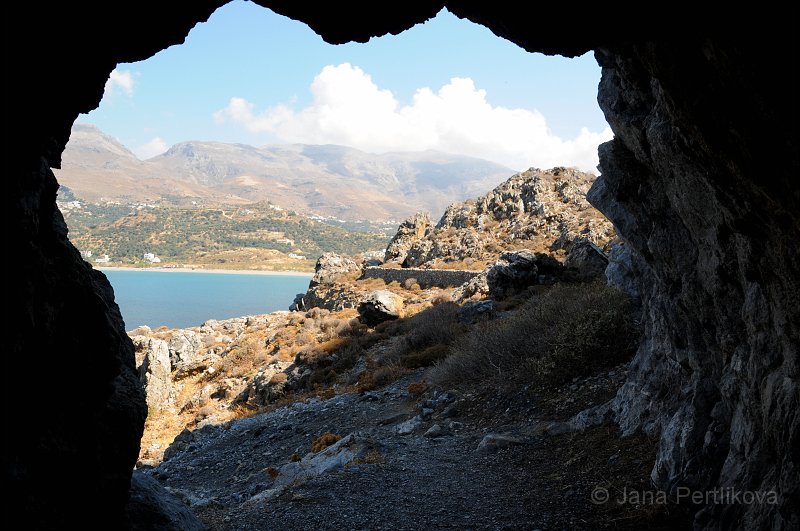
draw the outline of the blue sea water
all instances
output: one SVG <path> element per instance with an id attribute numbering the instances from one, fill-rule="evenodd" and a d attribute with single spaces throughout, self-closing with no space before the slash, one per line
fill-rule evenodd
<path id="1" fill-rule="evenodd" d="M 115 297 L 124 318 L 126 330 L 131 330 L 142 324 L 155 328 L 162 326 L 183 328 L 193 326 L 198 326 L 208 319 L 223 319 L 288 309 L 296 294 L 306 291 L 310 279 L 308 275 L 268 275 L 195 272 L 133 271 L 104 269 L 103 273 L 108 277 L 114 289 Z"/>

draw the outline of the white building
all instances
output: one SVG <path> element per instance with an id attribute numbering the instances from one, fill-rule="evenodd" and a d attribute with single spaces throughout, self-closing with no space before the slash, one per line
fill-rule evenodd
<path id="1" fill-rule="evenodd" d="M 81 251 L 81 256 L 84 258 L 91 258 L 92 254 L 92 251 Z"/>
<path id="2" fill-rule="evenodd" d="M 294 253 L 289 253 L 287 256 L 290 258 L 301 260 L 305 260 L 307 258 L 303 255 L 301 255 Z"/>
<path id="3" fill-rule="evenodd" d="M 149 262 L 152 263 L 160 263 L 161 261 L 162 260 L 153 253 L 144 253 L 143 258 L 144 260 Z"/>
<path id="4" fill-rule="evenodd" d="M 110 263 L 110 257 L 106 253 L 95 259 L 95 263 Z"/>

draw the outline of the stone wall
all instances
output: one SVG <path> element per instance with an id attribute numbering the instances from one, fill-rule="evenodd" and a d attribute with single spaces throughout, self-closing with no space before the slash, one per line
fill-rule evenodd
<path id="1" fill-rule="evenodd" d="M 438 287 L 443 288 L 460 286 L 481 273 L 476 271 L 433 269 L 405 268 L 400 269 L 379 267 L 367 267 L 364 272 L 362 278 L 366 279 L 373 278 L 379 278 L 388 283 L 395 281 L 402 283 L 409 279 L 414 279 L 423 289 L 431 287 Z"/>

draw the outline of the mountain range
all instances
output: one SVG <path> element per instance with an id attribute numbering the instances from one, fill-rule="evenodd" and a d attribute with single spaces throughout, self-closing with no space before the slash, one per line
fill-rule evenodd
<path id="1" fill-rule="evenodd" d="M 138 159 L 136 155 L 114 138 L 93 125 L 75 124 L 68 144 L 62 158 L 62 169 L 56 171 L 57 179 L 85 201 L 162 202 L 179 205 L 236 206 L 265 200 L 284 208 L 347 220 L 365 219 L 378 221 L 403 218 L 421 210 L 438 215 L 451 203 L 481 194 L 494 187 L 514 173 L 511 169 L 486 160 L 432 151 L 373 154 L 338 145 L 306 145 L 302 144 L 254 146 L 216 142 L 194 141 L 178 143 L 161 155 L 145 160 Z"/>

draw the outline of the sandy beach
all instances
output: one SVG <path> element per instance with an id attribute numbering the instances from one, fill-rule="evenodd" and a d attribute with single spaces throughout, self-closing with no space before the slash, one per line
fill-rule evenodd
<path id="1" fill-rule="evenodd" d="M 312 277 L 314 273 L 310 272 L 292 271 L 243 270 L 214 269 L 196 268 L 183 268 L 177 267 L 173 268 L 151 267 L 144 268 L 140 267 L 110 267 L 104 266 L 100 267 L 93 265 L 95 269 L 102 271 L 108 270 L 113 271 L 130 271 L 153 272 L 200 273 L 226 274 L 237 275 L 256 275 L 279 276 L 299 276 Z"/>

